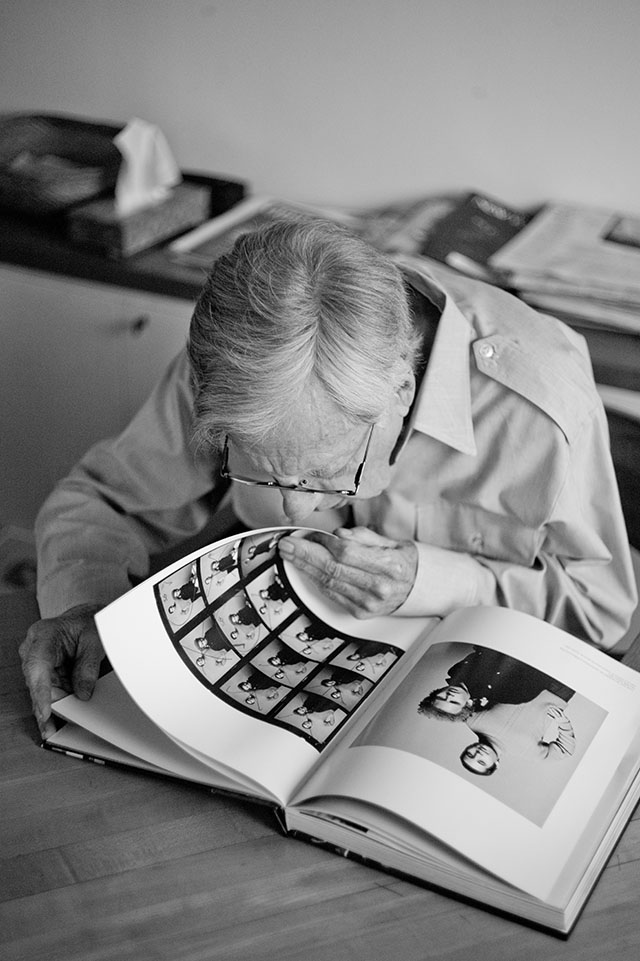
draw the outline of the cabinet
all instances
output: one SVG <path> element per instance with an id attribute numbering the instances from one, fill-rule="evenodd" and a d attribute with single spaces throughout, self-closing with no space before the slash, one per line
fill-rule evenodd
<path id="1" fill-rule="evenodd" d="M 0 523 L 31 528 L 38 508 L 50 490 L 93 442 L 119 432 L 144 400 L 171 358 L 184 346 L 193 305 L 189 300 L 56 276 L 34 270 L 2 266 L 0 270 L 0 394 L 2 417 L 0 428 Z"/>

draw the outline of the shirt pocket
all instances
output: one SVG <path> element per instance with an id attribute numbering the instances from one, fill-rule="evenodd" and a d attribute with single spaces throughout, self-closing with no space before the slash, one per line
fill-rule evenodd
<path id="1" fill-rule="evenodd" d="M 529 527 L 516 517 L 495 513 L 477 506 L 441 500 L 416 507 L 416 532 L 418 541 L 453 550 L 518 564 L 529 567 L 533 565 L 539 553 L 544 534 L 540 529 Z"/>

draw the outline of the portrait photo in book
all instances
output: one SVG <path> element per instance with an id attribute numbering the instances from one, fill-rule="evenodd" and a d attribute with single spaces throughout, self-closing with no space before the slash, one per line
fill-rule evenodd
<path id="1" fill-rule="evenodd" d="M 163 612 L 169 627 L 171 631 L 177 631 L 201 612 L 204 607 L 204 601 L 198 576 L 196 565 L 192 564 L 182 568 L 164 582 L 161 597 Z"/>
<path id="2" fill-rule="evenodd" d="M 279 636 L 287 646 L 314 661 L 323 661 L 328 657 L 336 652 L 343 642 L 342 637 L 334 628 L 309 614 L 303 613 L 289 626 L 283 626 Z"/>
<path id="3" fill-rule="evenodd" d="M 271 642 L 266 645 L 252 661 L 253 665 L 264 674 L 291 687 L 296 686 L 302 678 L 311 674 L 316 664 L 296 650 L 284 644 L 278 636 Z"/>
<path id="4" fill-rule="evenodd" d="M 279 534 L 269 532 L 242 538 L 209 551 L 166 576 L 154 588 L 162 623 L 178 654 L 210 693 L 241 711 L 297 733 L 319 749 L 335 735 L 354 709 L 373 692 L 377 684 L 404 652 L 390 643 L 353 637 L 322 621 L 297 594 L 289 581 L 285 567 L 276 550 Z"/>
<path id="5" fill-rule="evenodd" d="M 222 588 L 227 589 L 237 582 L 239 576 L 238 559 L 238 544 L 237 542 L 223 549 L 219 548 L 208 552 L 202 560 L 205 596 L 208 601 L 219 592 Z"/>
<path id="6" fill-rule="evenodd" d="M 353 709 L 370 690 L 373 682 L 339 666 L 325 666 L 315 674 L 308 686 L 311 691 L 326 696 L 348 711 Z"/>
<path id="7" fill-rule="evenodd" d="M 182 647 L 199 671 L 212 683 L 224 676 L 232 666 L 238 664 L 241 656 L 237 649 L 226 634 L 220 629 L 216 621 L 212 617 L 208 617 L 184 637 Z"/>
<path id="8" fill-rule="evenodd" d="M 537 825 L 543 825 L 601 727 L 607 711 L 557 680 L 506 654 L 466 643 L 449 642 L 434 645 L 392 694 L 383 711 L 362 732 L 353 746 L 385 746 L 413 753 L 439 765 L 495 798 Z"/>

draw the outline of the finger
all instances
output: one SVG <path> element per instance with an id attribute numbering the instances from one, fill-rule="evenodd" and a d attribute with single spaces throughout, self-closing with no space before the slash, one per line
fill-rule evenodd
<path id="1" fill-rule="evenodd" d="M 398 542 L 381 535 L 367 527 L 360 526 L 351 528 L 339 528 L 334 533 L 339 538 L 357 542 L 366 545 L 382 547 L 393 548 L 397 546 Z"/>
<path id="2" fill-rule="evenodd" d="M 310 539 L 288 538 L 281 541 L 282 555 L 317 584 L 324 594 L 361 616 L 391 613 L 404 601 L 414 583 L 417 567 L 417 551 L 414 542 L 395 542 L 362 528 L 357 539 L 350 536 L 350 531 L 338 531 L 338 536 L 324 535 Z"/>
<path id="3" fill-rule="evenodd" d="M 303 549 L 305 544 L 315 544 L 320 545 L 329 550 L 331 549 L 331 543 L 337 541 L 336 533 L 318 530 L 305 532 L 302 536 L 287 536 L 279 541 L 279 546 L 283 545 L 287 546 L 290 543 Z"/>
<path id="4" fill-rule="evenodd" d="M 293 538 L 285 539 L 289 542 L 281 541 L 280 546 L 282 556 L 299 570 L 313 579 L 330 596 L 344 592 L 351 586 L 366 587 L 370 580 L 370 573 L 364 569 L 362 562 L 352 565 L 344 564 L 340 556 L 344 552 L 344 548 L 339 546 L 338 538 L 333 537 L 332 549 L 327 549 L 324 543 Z"/>
<path id="5" fill-rule="evenodd" d="M 362 582 L 362 587 L 366 586 L 368 575 L 361 570 L 350 571 L 348 576 L 335 556 L 338 540 L 334 535 L 314 531 L 314 536 L 304 538 L 290 537 L 283 538 L 279 543 L 279 549 L 283 558 L 316 583 L 325 596 L 345 607 L 352 613 L 359 614 L 362 606 L 363 589 L 356 583 L 359 577 Z M 328 547 L 333 547 L 333 553 Z"/>
<path id="6" fill-rule="evenodd" d="M 51 686 L 49 672 L 39 663 L 32 670 L 29 687 L 33 711 L 41 735 L 44 740 L 56 731 L 56 727 L 51 715 Z"/>
<path id="7" fill-rule="evenodd" d="M 296 558 L 295 566 L 316 583 L 323 594 L 342 605 L 357 617 L 364 617 L 392 613 L 405 599 L 413 583 L 415 575 L 413 568 L 403 560 L 399 563 L 397 557 L 386 557 L 383 563 L 372 563 L 373 555 L 379 549 L 368 547 L 366 551 L 367 568 L 344 564 L 328 554 L 318 563 L 308 554 Z"/>
<path id="8" fill-rule="evenodd" d="M 388 545 L 396 544 L 383 538 L 384 547 L 366 543 L 353 539 L 349 529 L 340 529 L 339 535 L 317 532 L 313 536 L 302 538 L 292 537 L 284 538 L 279 545 L 282 556 L 291 562 L 299 569 L 310 575 L 317 573 L 319 577 L 349 578 L 363 587 L 366 583 L 368 578 L 372 572 L 386 572 L 391 559 L 391 553 L 387 554 Z M 379 537 L 372 532 L 374 539 Z"/>
<path id="9" fill-rule="evenodd" d="M 344 582 L 327 583 L 326 580 L 309 575 L 313 579 L 322 595 L 342 608 L 357 619 L 363 619 L 372 616 L 372 595 L 367 591 L 362 590 L 358 586 Z M 375 601 L 376 613 L 380 613 L 377 609 L 379 601 Z"/>
<path id="10" fill-rule="evenodd" d="M 345 550 L 351 552 L 362 548 L 362 556 L 366 556 L 366 548 L 373 547 L 385 550 L 393 550 L 402 545 L 403 542 L 392 540 L 366 527 L 356 527 L 352 528 L 338 528 L 332 533 L 321 531 L 308 532 L 303 538 L 295 537 L 290 540 L 303 555 L 306 545 L 320 545 L 338 559 L 343 559 Z"/>
<path id="11" fill-rule="evenodd" d="M 79 638 L 76 657 L 73 668 L 72 679 L 73 691 L 79 698 L 86 700 L 91 697 L 97 680 L 103 655 L 103 651 L 97 630 L 93 624 L 84 628 Z"/>
<path id="12" fill-rule="evenodd" d="M 43 738 L 55 732 L 55 725 L 51 719 L 51 685 L 54 666 L 53 652 L 49 645 L 50 633 L 41 621 L 30 628 L 25 639 L 19 649 L 24 677 L 30 696 L 34 715 Z"/>
<path id="13" fill-rule="evenodd" d="M 301 569 L 307 570 L 314 567 L 318 570 L 331 561 L 333 554 L 328 548 L 330 541 L 337 541 L 334 535 L 317 532 L 311 537 L 283 537 L 278 544 L 278 550 L 283 558 Z"/>
<path id="14" fill-rule="evenodd" d="M 366 528 L 354 528 L 341 531 L 333 544 L 328 545 L 331 552 L 343 565 L 394 578 L 405 579 L 410 567 L 414 577 L 417 564 L 417 551 L 412 541 L 395 541 L 380 535 Z"/>

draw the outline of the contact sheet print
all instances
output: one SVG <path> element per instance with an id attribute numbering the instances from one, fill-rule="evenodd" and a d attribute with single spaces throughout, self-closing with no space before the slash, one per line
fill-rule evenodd
<path id="1" fill-rule="evenodd" d="M 277 542 L 286 531 L 270 531 L 244 536 L 216 547 L 165 577 L 153 589 L 163 625 L 176 651 L 197 679 L 216 697 L 239 710 L 297 734 L 319 750 L 330 741 L 357 707 L 366 700 L 403 652 L 400 648 L 380 640 L 364 640 L 338 631 L 311 611 L 294 591 L 277 550 Z"/>

